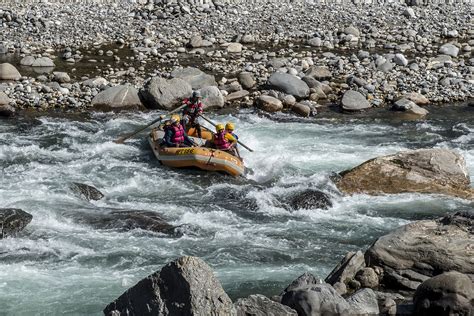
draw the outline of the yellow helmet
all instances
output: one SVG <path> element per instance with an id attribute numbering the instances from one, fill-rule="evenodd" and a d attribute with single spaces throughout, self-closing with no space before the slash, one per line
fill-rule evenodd
<path id="1" fill-rule="evenodd" d="M 179 123 L 180 121 L 180 116 L 176 114 L 175 114 L 171 116 L 171 122 L 174 123 Z"/>
<path id="2" fill-rule="evenodd" d="M 235 128 L 233 123 L 229 122 L 228 121 L 225 127 L 226 130 L 233 131 Z"/>
<path id="3" fill-rule="evenodd" d="M 220 123 L 215 126 L 216 127 L 216 131 L 219 132 L 224 130 L 224 125 Z"/>

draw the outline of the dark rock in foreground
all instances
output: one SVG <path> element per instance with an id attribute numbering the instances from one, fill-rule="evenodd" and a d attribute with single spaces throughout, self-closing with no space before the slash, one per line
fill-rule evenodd
<path id="1" fill-rule="evenodd" d="M 202 315 L 227 316 L 236 314 L 232 302 L 223 289 L 220 283 L 215 277 L 210 267 L 201 259 L 194 257 L 182 257 L 164 266 L 160 271 L 148 276 L 129 289 L 116 300 L 108 305 L 103 311 L 105 315 L 115 316 L 124 315 L 130 316 L 161 315 L 169 316 L 188 315 Z"/>
<path id="2" fill-rule="evenodd" d="M 307 190 L 292 197 L 290 201 L 290 206 L 294 209 L 326 209 L 332 206 L 332 203 L 328 195 L 320 191 L 314 190 Z"/>
<path id="3" fill-rule="evenodd" d="M 414 297 L 415 309 L 415 313 L 422 316 L 435 315 L 445 316 L 452 315 L 473 315 L 474 311 L 474 285 L 472 280 L 466 275 L 454 271 L 452 272 L 447 272 L 429 279 L 421 284 L 417 289 Z"/>
<path id="4" fill-rule="evenodd" d="M 235 307 L 237 312 L 237 316 L 297 316 L 297 312 L 289 307 L 273 301 L 266 297 L 257 293 L 256 295 L 251 295 L 247 298 L 236 300 Z"/>
<path id="5" fill-rule="evenodd" d="M 7 237 L 12 236 L 21 231 L 30 223 L 32 219 L 32 215 L 20 209 L 10 208 L 0 209 L 0 239 Z"/>
<path id="6" fill-rule="evenodd" d="M 99 190 L 92 186 L 80 183 L 73 182 L 70 186 L 71 190 L 78 194 L 82 197 L 89 201 L 92 200 L 99 200 L 103 198 L 104 196 Z"/>
<path id="7" fill-rule="evenodd" d="M 414 192 L 419 193 L 437 193 L 457 196 L 468 199 L 474 199 L 474 191 L 471 187 L 465 160 L 459 153 L 446 149 L 438 148 L 434 149 L 425 149 L 406 151 L 395 154 L 372 159 L 352 169 L 340 173 L 341 177 L 336 184 L 341 191 L 348 193 L 366 193 L 370 194 Z"/>

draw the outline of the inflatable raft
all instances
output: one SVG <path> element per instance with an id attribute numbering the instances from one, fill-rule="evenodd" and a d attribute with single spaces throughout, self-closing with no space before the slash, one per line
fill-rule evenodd
<path id="1" fill-rule="evenodd" d="M 169 147 L 161 147 L 160 144 L 164 136 L 164 132 L 155 128 L 150 134 L 148 138 L 151 147 L 157 159 L 164 165 L 177 168 L 185 168 L 196 167 L 203 170 L 223 172 L 236 177 L 241 175 L 245 172 L 245 167 L 242 161 L 238 158 L 229 153 L 215 149 L 204 147 L 179 147 L 175 148 Z M 205 146 L 206 140 L 204 139 L 190 137 L 194 142 L 201 146 Z"/>

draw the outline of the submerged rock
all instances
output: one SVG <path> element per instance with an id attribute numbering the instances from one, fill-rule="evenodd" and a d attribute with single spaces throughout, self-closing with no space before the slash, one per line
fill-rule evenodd
<path id="1" fill-rule="evenodd" d="M 20 209 L 10 208 L 0 209 L 0 239 L 7 237 L 13 236 L 17 233 L 23 230 L 31 221 L 33 217 L 32 215 Z"/>
<path id="2" fill-rule="evenodd" d="M 370 194 L 411 192 L 426 193 L 437 193 L 457 196 L 469 199 L 474 199 L 474 191 L 470 186 L 467 167 L 464 158 L 459 154 L 447 149 L 435 148 L 437 149 L 425 149 L 406 151 L 395 154 L 372 159 L 350 170 L 341 172 L 341 177 L 336 183 L 339 189 L 346 193 L 366 193 Z"/>
<path id="3" fill-rule="evenodd" d="M 271 300 L 263 295 L 258 294 L 254 295 L 250 295 L 248 298 L 238 299 L 234 305 L 237 312 L 237 316 L 250 316 L 248 315 L 257 316 L 298 316 L 297 312 L 289 307 L 279 303 Z"/>
<path id="4" fill-rule="evenodd" d="M 202 260 L 196 257 L 182 257 L 164 266 L 159 272 L 154 273 L 143 279 L 124 293 L 116 300 L 108 305 L 103 311 L 105 315 L 115 316 L 124 315 L 130 316 L 161 315 L 165 316 L 184 315 L 202 315 L 227 316 L 236 314 L 232 302 L 223 289 L 220 283 L 215 277 L 211 268 Z"/>
<path id="5" fill-rule="evenodd" d="M 472 280 L 467 275 L 453 271 L 441 274 L 427 280 L 418 287 L 414 296 L 415 311 L 416 315 L 441 315 L 472 315 L 474 312 L 474 285 Z"/>
<path id="6" fill-rule="evenodd" d="M 332 206 L 332 203 L 329 196 L 321 191 L 313 190 L 306 190 L 306 191 L 299 193 L 291 198 L 290 202 L 290 206 L 294 209 L 326 209 Z"/>
<path id="7" fill-rule="evenodd" d="M 127 231 L 136 229 L 140 229 L 157 233 L 171 234 L 175 233 L 175 227 L 166 222 L 160 215 L 152 211 L 136 210 L 126 210 L 101 208 L 92 212 L 82 212 L 80 211 L 64 215 L 74 218 L 76 222 L 90 226 L 96 229 L 106 229 L 122 231 Z"/>
<path id="8" fill-rule="evenodd" d="M 86 184 L 74 182 L 70 185 L 71 190 L 79 195 L 89 201 L 92 200 L 99 200 L 103 198 L 105 196 L 99 190 L 92 186 Z"/>

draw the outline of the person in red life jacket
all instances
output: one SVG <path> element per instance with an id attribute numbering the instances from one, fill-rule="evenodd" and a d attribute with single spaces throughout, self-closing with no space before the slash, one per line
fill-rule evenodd
<path id="1" fill-rule="evenodd" d="M 226 151 L 230 153 L 235 155 L 235 153 L 234 148 L 237 142 L 237 141 L 233 136 L 226 132 L 223 124 L 217 124 L 216 127 L 216 132 L 213 137 L 213 142 L 215 146 L 218 150 Z"/>
<path id="2" fill-rule="evenodd" d="M 182 125 L 180 124 L 180 120 L 179 115 L 173 115 L 170 120 L 168 124 L 165 124 L 164 129 L 165 134 L 164 139 L 164 146 L 169 147 L 182 147 L 191 146 L 195 145 L 191 139 L 187 136 Z"/>
<path id="3" fill-rule="evenodd" d="M 199 115 L 203 113 L 203 105 L 201 102 L 201 93 L 198 91 L 194 91 L 191 98 L 186 99 L 182 102 L 187 105 L 183 110 L 183 119 L 181 123 L 187 132 L 190 128 L 195 128 L 197 132 L 197 136 L 202 139 L 201 127 L 199 121 Z"/>

